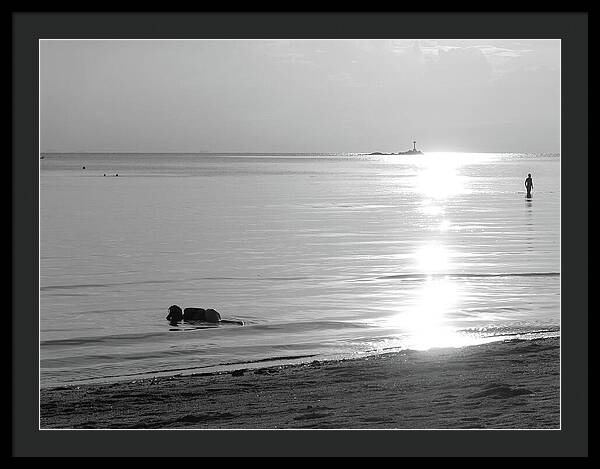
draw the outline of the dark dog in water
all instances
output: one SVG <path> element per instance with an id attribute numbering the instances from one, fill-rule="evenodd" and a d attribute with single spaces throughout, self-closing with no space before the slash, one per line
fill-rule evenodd
<path id="1" fill-rule="evenodd" d="M 221 321 L 221 317 L 219 313 L 214 309 L 210 309 L 196 308 L 191 307 L 183 309 L 183 319 L 186 321 L 192 320 L 197 321 L 201 321 L 213 323 L 217 323 Z"/>
<path id="2" fill-rule="evenodd" d="M 181 322 L 184 317 L 183 313 L 181 309 L 178 305 L 173 305 L 168 308 L 168 314 L 166 317 L 167 321 L 168 319 L 172 325 L 174 325 L 180 322 Z"/>
<path id="3" fill-rule="evenodd" d="M 184 322 L 196 321 L 216 324 L 221 323 L 244 325 L 244 321 L 232 320 L 225 320 L 221 319 L 220 313 L 213 309 L 196 308 L 192 307 L 186 308 L 182 311 L 178 305 L 172 305 L 169 309 L 169 313 L 166 318 L 166 319 L 170 321 L 171 325 L 175 325 L 183 320 Z"/>

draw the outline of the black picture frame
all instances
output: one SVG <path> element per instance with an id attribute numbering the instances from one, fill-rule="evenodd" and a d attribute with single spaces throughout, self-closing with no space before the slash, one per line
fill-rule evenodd
<path id="1" fill-rule="evenodd" d="M 509 12 L 487 13 L 461 12 L 347 12 L 227 13 L 223 12 L 127 13 L 13 12 L 12 19 L 12 364 L 12 456 L 440 456 L 587 456 L 588 448 L 588 119 L 588 14 L 584 12 Z M 401 430 L 202 431 L 201 438 L 197 431 L 135 430 L 39 430 L 39 335 L 38 324 L 39 298 L 38 63 L 38 40 L 47 38 L 479 38 L 561 39 L 562 74 L 561 79 L 561 312 L 561 430 L 504 431 L 452 430 L 421 431 Z"/>

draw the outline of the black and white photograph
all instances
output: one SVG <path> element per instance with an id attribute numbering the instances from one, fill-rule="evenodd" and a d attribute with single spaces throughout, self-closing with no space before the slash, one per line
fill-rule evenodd
<path id="1" fill-rule="evenodd" d="M 561 429 L 561 41 L 556 39 L 39 39 L 39 337 L 40 429 Z"/>

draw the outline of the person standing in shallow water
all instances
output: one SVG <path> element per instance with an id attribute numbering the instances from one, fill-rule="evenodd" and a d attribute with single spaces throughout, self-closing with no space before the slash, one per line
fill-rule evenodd
<path id="1" fill-rule="evenodd" d="M 525 181 L 525 185 L 527 192 L 527 198 L 531 198 L 531 191 L 533 187 L 533 184 L 531 174 L 528 174 L 528 176 Z"/>

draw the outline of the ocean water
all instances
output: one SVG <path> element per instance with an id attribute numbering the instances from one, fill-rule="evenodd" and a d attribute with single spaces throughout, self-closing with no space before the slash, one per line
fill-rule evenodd
<path id="1" fill-rule="evenodd" d="M 410 156 L 347 154 L 199 154 L 49 154 L 40 159 L 40 381 L 42 387 L 244 367 L 357 356 L 394 350 L 467 345 L 502 339 L 556 336 L 560 334 L 560 159 L 558 155 L 435 153 Z M 244 320 L 245 326 L 227 325 L 208 327 L 183 323 L 173 328 L 165 319 L 169 305 L 216 308 L 224 319 Z M 531 172 L 534 180 L 533 199 L 525 199 L 524 178 Z"/>

